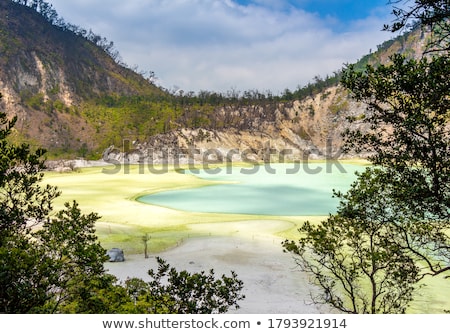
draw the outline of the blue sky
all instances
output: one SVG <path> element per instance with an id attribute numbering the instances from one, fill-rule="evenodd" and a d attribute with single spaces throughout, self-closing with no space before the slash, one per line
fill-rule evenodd
<path id="1" fill-rule="evenodd" d="M 332 17 L 337 19 L 344 23 L 352 20 L 363 19 L 372 14 L 374 8 L 381 8 L 386 7 L 388 0 L 357 1 L 351 0 L 283 0 L 279 1 L 261 0 L 238 0 L 237 3 L 244 5 L 249 5 L 253 4 L 287 10 L 294 8 L 298 9 L 302 9 L 308 12 L 315 13 L 324 18 L 328 17 Z"/>
<path id="2" fill-rule="evenodd" d="M 392 34 L 382 31 L 383 24 L 392 21 L 392 9 L 386 0 L 364 1 L 334 0 L 125 0 L 48 0 L 62 17 L 67 21 L 93 31 L 114 42 L 125 63 L 142 71 L 154 71 L 158 79 L 157 83 L 168 89 L 190 91 L 208 90 L 225 92 L 232 89 L 241 91 L 256 89 L 277 94 L 287 88 L 293 90 L 308 83 L 316 75 L 325 76 L 341 68 L 343 64 L 355 62 L 384 41 L 392 38 Z"/>

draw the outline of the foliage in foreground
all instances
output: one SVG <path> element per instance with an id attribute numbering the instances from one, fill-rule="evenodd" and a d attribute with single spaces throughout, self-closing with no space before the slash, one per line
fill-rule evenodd
<path id="1" fill-rule="evenodd" d="M 145 282 L 137 278 L 129 279 L 124 283 L 128 292 L 135 300 L 135 311 L 142 313 L 158 313 L 191 314 L 225 313 L 230 307 L 235 306 L 236 302 L 244 298 L 240 291 L 243 287 L 243 282 L 237 278 L 236 273 L 232 272 L 232 276 L 228 277 L 222 274 L 221 279 L 215 279 L 214 271 L 212 268 L 209 273 L 201 272 L 192 274 L 184 270 L 178 271 L 161 258 L 157 258 L 158 266 L 158 271 L 149 270 L 150 282 Z M 158 303 L 148 301 L 164 301 Z"/>
<path id="2" fill-rule="evenodd" d="M 302 235 L 298 243 L 289 240 L 284 243 L 284 249 L 298 256 L 298 263 L 303 270 L 311 274 L 314 282 L 321 288 L 321 293 L 313 299 L 317 302 L 329 304 L 341 311 L 352 313 L 404 313 L 413 298 L 417 283 L 427 275 L 435 276 L 450 270 L 450 238 L 448 234 L 450 223 L 450 135 L 449 127 L 450 111 L 449 91 L 450 61 L 445 57 L 437 57 L 430 60 L 406 60 L 401 56 L 394 56 L 390 65 L 373 68 L 368 66 L 365 72 L 359 72 L 350 67 L 343 75 L 343 84 L 351 90 L 357 100 L 366 102 L 368 106 L 367 116 L 363 121 L 370 125 L 369 132 L 346 132 L 347 147 L 367 150 L 375 153 L 370 159 L 376 167 L 360 175 L 347 194 L 336 193 L 341 200 L 337 213 L 318 226 L 313 226 L 307 222 L 299 229 Z"/>
<path id="3" fill-rule="evenodd" d="M 369 126 L 369 132 L 348 131 L 344 134 L 347 149 L 375 152 L 369 159 L 375 165 L 358 176 L 357 180 L 346 194 L 336 193 L 341 201 L 336 213 L 315 227 L 307 221 L 300 229 L 301 236 L 298 242 L 286 240 L 283 244 L 284 250 L 293 253 L 300 268 L 311 275 L 312 281 L 321 291 L 312 298 L 316 302 L 330 305 L 340 311 L 348 313 L 405 313 L 421 280 L 426 276 L 436 276 L 450 271 L 450 133 L 450 60 L 448 56 L 448 44 L 441 44 L 448 40 L 448 14 L 439 26 L 443 29 L 439 35 L 440 55 L 419 60 L 409 60 L 400 55 L 393 55 L 390 64 L 376 67 L 367 66 L 363 72 L 350 65 L 342 74 L 342 83 L 356 100 L 367 104 L 366 117 L 360 120 Z M 439 21 L 441 12 L 448 12 L 448 1 L 415 1 L 411 11 L 398 11 L 397 16 L 407 15 L 403 24 L 416 15 L 424 25 L 430 20 L 434 24 Z M 429 13 L 428 8 L 438 9 Z"/>

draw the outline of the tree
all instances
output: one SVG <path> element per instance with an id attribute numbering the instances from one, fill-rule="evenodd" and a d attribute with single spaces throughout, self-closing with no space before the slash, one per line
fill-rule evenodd
<path id="1" fill-rule="evenodd" d="M 47 301 L 47 294 L 50 284 L 45 277 L 48 272 L 49 264 L 45 258 L 41 262 L 39 250 L 33 247 L 34 241 L 31 236 L 32 228 L 47 217 L 52 208 L 51 201 L 59 194 L 55 188 L 49 186 L 43 189 L 37 184 L 43 178 L 39 171 L 42 167 L 41 158 L 45 151 L 41 150 L 32 153 L 27 145 L 14 146 L 8 143 L 7 138 L 17 119 L 8 120 L 5 113 L 0 113 L 0 284 L 2 288 L 0 292 L 0 298 L 1 312 L 12 313 L 23 313 L 31 311 L 37 306 L 42 306 Z"/>
<path id="2" fill-rule="evenodd" d="M 52 202 L 59 194 L 59 190 L 49 185 L 42 187 L 44 160 L 45 150 L 39 149 L 32 153 L 28 145 L 11 145 L 7 139 L 17 119 L 8 120 L 5 113 L 0 113 L 0 270 L 0 284 L 2 288 L 0 294 L 0 312 L 10 313 L 49 312 L 64 312 L 65 305 L 75 300 L 82 301 L 79 293 L 82 286 L 89 288 L 90 283 L 103 277 L 105 273 L 103 266 L 105 259 L 105 251 L 97 241 L 93 225 L 99 217 L 95 214 L 83 215 L 75 202 L 71 205 L 67 204 L 65 209 L 52 216 Z"/>
<path id="3" fill-rule="evenodd" d="M 413 27 L 419 24 L 423 27 L 428 27 L 432 33 L 432 37 L 427 46 L 427 52 L 431 52 L 442 51 L 446 53 L 450 50 L 450 2 L 447 0 L 415 0 L 414 2 L 407 0 L 390 0 L 389 4 L 394 4 L 393 13 L 396 19 L 392 24 L 384 26 L 384 30 L 395 32 L 399 31 L 405 28 Z M 403 3 L 406 5 L 402 7 L 397 7 L 394 5 Z"/>
<path id="4" fill-rule="evenodd" d="M 379 169 L 368 169 L 360 175 L 347 194 L 335 193 L 341 199 L 338 212 L 316 226 L 307 221 L 299 230 L 302 236 L 298 242 L 286 240 L 283 244 L 284 250 L 294 254 L 297 263 L 302 270 L 310 275 L 312 282 L 320 288 L 320 292 L 312 296 L 314 303 L 327 304 L 344 313 L 404 313 L 413 296 L 415 285 L 421 278 L 420 269 L 405 247 L 397 242 L 398 226 L 402 220 L 408 219 L 404 214 L 403 207 L 397 208 L 390 200 L 392 188 L 385 185 L 383 172 Z"/>
<path id="5" fill-rule="evenodd" d="M 380 65 L 377 69 L 367 65 L 365 72 L 355 71 L 351 65 L 344 74 L 342 84 L 351 91 L 354 98 L 367 104 L 368 108 L 367 116 L 363 121 L 370 125 L 370 131 L 364 134 L 359 131 L 346 131 L 346 149 L 365 149 L 376 153 L 370 160 L 376 165 L 383 167 L 384 181 L 394 188 L 391 200 L 404 205 L 407 212 L 416 218 L 402 225 L 403 246 L 410 249 L 411 255 L 426 263 L 430 274 L 435 275 L 450 270 L 450 266 L 444 259 L 450 259 L 450 240 L 446 232 L 450 225 L 450 133 L 449 129 L 450 111 L 449 91 L 450 59 L 442 56 L 418 60 L 407 60 L 401 55 L 392 56 L 392 65 Z"/>
<path id="6" fill-rule="evenodd" d="M 151 238 L 152 237 L 147 234 L 149 233 L 147 233 L 143 235 L 141 239 L 144 245 L 144 257 L 147 258 L 148 258 L 148 242 Z"/>
<path id="7" fill-rule="evenodd" d="M 307 222 L 300 228 L 302 236 L 298 243 L 286 241 L 284 245 L 285 249 L 299 256 L 299 264 L 302 269 L 310 273 L 322 292 L 321 298 L 314 298 L 319 302 L 325 302 L 344 312 L 404 312 L 413 295 L 415 284 L 427 275 L 435 276 L 450 270 L 450 238 L 447 232 L 450 226 L 450 133 L 449 129 L 450 109 L 449 91 L 450 60 L 445 57 L 436 57 L 431 59 L 407 60 L 400 55 L 392 56 L 392 64 L 375 67 L 367 66 L 364 72 L 358 71 L 350 65 L 343 74 L 342 82 L 356 100 L 365 102 L 368 108 L 364 120 L 370 127 L 369 132 L 345 131 L 346 150 L 367 150 L 375 153 L 369 158 L 378 169 L 370 169 L 360 175 L 347 194 L 336 193 L 342 200 L 337 213 L 316 227 Z"/>
<path id="8" fill-rule="evenodd" d="M 49 299 L 44 308 L 54 313 L 99 313 L 105 306 L 100 306 L 89 305 L 93 291 L 95 292 L 98 282 L 103 280 L 107 276 L 103 264 L 107 258 L 105 250 L 100 244 L 95 234 L 94 224 L 100 217 L 94 213 L 83 215 L 77 204 L 74 200 L 73 204 L 65 203 L 65 209 L 57 212 L 55 216 L 47 220 L 40 229 L 32 234 L 36 240 L 36 247 L 43 257 L 47 257 L 54 276 L 50 281 L 52 285 L 47 294 Z"/>
<path id="9" fill-rule="evenodd" d="M 420 279 L 428 275 L 436 276 L 450 270 L 450 167 L 450 63 L 447 50 L 443 48 L 440 56 L 424 57 L 420 60 L 408 59 L 401 55 L 391 56 L 389 65 L 367 66 L 361 71 L 350 65 L 343 71 L 341 82 L 353 98 L 368 105 L 365 116 L 361 121 L 369 126 L 369 131 L 347 130 L 344 134 L 346 151 L 369 151 L 374 153 L 369 158 L 376 168 L 370 169 L 360 175 L 347 194 L 336 193 L 341 200 L 338 212 L 326 221 L 314 226 L 307 222 L 299 229 L 302 235 L 298 243 L 286 240 L 283 245 L 286 250 L 296 255 L 299 266 L 311 274 L 315 284 L 319 286 L 321 293 L 314 301 L 328 304 L 344 312 L 405 312 Z M 442 10 L 448 10 L 448 2 L 431 1 L 416 1 L 421 7 L 416 9 L 423 12 L 423 23 L 427 17 L 438 22 L 441 13 L 437 7 L 430 11 L 428 6 L 442 5 Z M 398 16 L 405 14 L 408 20 L 413 15 L 398 10 Z M 442 26 L 449 23 L 445 15 Z M 399 24 L 391 29 L 400 29 Z"/>
<path id="10" fill-rule="evenodd" d="M 398 193 L 414 205 L 414 209 L 421 210 L 422 214 L 435 215 L 444 219 L 449 219 L 448 209 L 450 205 L 450 134 L 449 130 L 450 104 L 449 92 L 450 60 L 445 57 L 435 57 L 430 60 L 424 58 L 420 60 L 406 60 L 402 55 L 393 55 L 391 64 L 377 67 L 367 66 L 364 72 L 357 71 L 351 64 L 343 74 L 342 84 L 351 91 L 352 97 L 367 104 L 367 112 L 363 122 L 370 126 L 370 131 L 363 133 L 359 131 L 345 131 L 346 150 L 367 150 L 375 153 L 370 159 L 374 164 L 391 168 L 391 172 L 398 173 L 398 185 L 403 191 Z M 402 184 L 414 184 L 414 187 L 403 187 Z"/>

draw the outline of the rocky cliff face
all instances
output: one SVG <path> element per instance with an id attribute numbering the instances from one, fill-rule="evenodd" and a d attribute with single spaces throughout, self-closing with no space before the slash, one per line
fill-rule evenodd
<path id="1" fill-rule="evenodd" d="M 357 157 L 351 153 L 344 156 L 341 150 L 343 142 L 342 134 L 346 128 L 363 128 L 363 124 L 359 122 L 349 123 L 347 118 L 351 116 L 357 119 L 366 113 L 365 106 L 349 99 L 348 94 L 341 86 L 335 86 L 313 97 L 289 103 L 282 103 L 265 108 L 261 106 L 247 107 L 240 110 L 220 109 L 214 113 L 234 117 L 233 126 L 221 129 L 191 128 L 182 128 L 151 137 L 144 141 L 136 140 L 132 137 L 124 139 L 122 147 L 109 147 L 103 154 L 104 161 L 137 163 L 141 162 L 170 163 L 207 162 L 211 163 L 233 161 L 253 162 L 268 161 L 293 161 L 309 159 L 332 159 Z M 363 157 L 371 153 L 367 152 L 358 157 Z"/>

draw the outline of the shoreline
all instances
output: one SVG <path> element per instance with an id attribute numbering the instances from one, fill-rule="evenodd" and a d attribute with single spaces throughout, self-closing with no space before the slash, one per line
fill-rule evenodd
<path id="1" fill-rule="evenodd" d="M 313 159 L 286 161 L 245 161 L 239 160 L 223 162 L 215 162 L 198 160 L 190 161 L 185 161 L 182 163 L 173 161 L 169 162 L 147 162 L 131 162 L 117 161 L 109 162 L 102 159 L 98 160 L 74 159 L 61 159 L 47 160 L 45 161 L 46 171 L 67 172 L 73 172 L 81 168 L 103 167 L 124 166 L 158 166 L 166 167 L 167 171 L 191 169 L 212 169 L 231 165 L 231 167 L 244 167 L 271 164 L 290 164 L 321 163 L 328 163 L 332 164 L 338 162 L 349 164 L 362 165 L 371 165 L 371 163 L 368 159 L 354 157 L 356 158 L 328 159 Z M 160 172 L 161 170 L 155 171 Z"/>
<path id="2" fill-rule="evenodd" d="M 151 254 L 146 260 L 143 254 L 125 255 L 125 262 L 105 263 L 105 268 L 120 280 L 124 280 L 128 277 L 137 277 L 148 281 L 149 277 L 147 273 L 148 269 L 157 269 L 156 256 L 166 260 L 169 265 L 181 271 L 196 272 L 214 270 L 216 279 L 223 275 L 230 276 L 231 271 L 235 272 L 245 285 L 242 291 L 246 298 L 239 302 L 240 309 L 230 309 L 228 313 L 237 314 L 311 314 L 326 313 L 330 311 L 310 303 L 310 291 L 315 288 L 309 284 L 307 276 L 299 271 L 291 255 L 283 252 L 280 238 L 259 237 L 250 239 L 239 236 L 228 237 L 224 236 L 212 236 L 203 238 L 194 238 L 187 240 L 178 246 L 162 252 Z"/>

